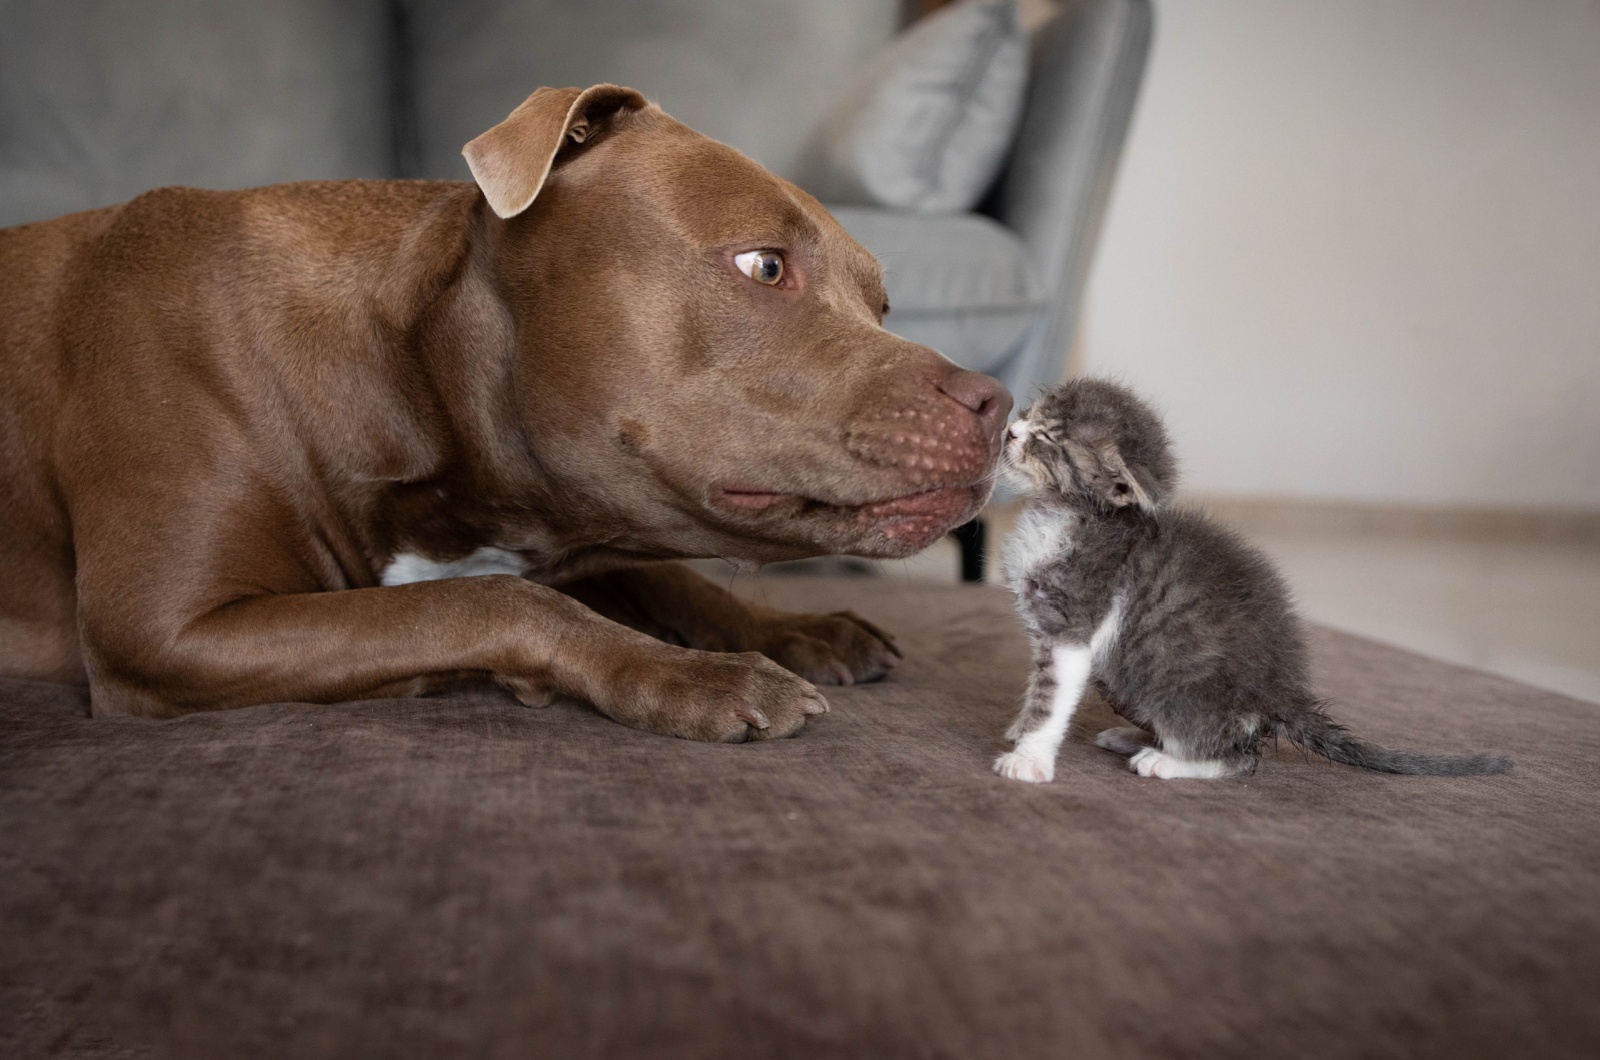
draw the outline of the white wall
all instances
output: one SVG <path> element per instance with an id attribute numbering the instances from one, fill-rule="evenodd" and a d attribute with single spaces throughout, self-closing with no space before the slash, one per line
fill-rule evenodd
<path id="1" fill-rule="evenodd" d="M 1168 413 L 1192 489 L 1209 493 L 1448 505 L 1530 505 L 1600 509 L 1600 1 L 1579 0 L 1157 0 L 1156 46 L 1088 294 L 1082 355 L 1088 370 L 1118 374 L 1152 394 Z"/>

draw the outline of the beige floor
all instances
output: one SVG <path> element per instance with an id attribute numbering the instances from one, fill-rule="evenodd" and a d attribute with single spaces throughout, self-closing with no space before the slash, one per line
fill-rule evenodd
<path id="1" fill-rule="evenodd" d="M 1380 529 L 1321 531 L 1308 527 L 1248 525 L 1238 527 L 1278 561 L 1307 619 L 1438 658 L 1493 672 L 1600 704 L 1600 544 L 1508 539 L 1469 533 L 1386 532 Z M 882 576 L 912 580 L 955 581 L 958 559 L 954 544 L 946 541 L 913 560 L 878 565 Z M 1013 513 L 1000 509 L 991 519 L 1000 537 L 1009 529 Z M 991 561 L 989 575 L 994 581 L 997 564 Z"/>
<path id="2" fill-rule="evenodd" d="M 1307 617 L 1330 626 L 1600 703 L 1600 548 L 1595 545 L 1371 535 L 1349 536 L 1281 532 L 1255 535 L 1256 542 L 1277 559 L 1293 587 Z"/>

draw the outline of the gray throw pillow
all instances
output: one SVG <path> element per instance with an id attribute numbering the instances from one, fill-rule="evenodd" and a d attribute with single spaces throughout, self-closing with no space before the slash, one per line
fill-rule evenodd
<path id="1" fill-rule="evenodd" d="M 1015 0 L 964 0 L 916 23 L 875 58 L 829 112 L 813 144 L 806 186 L 824 202 L 868 205 L 931 213 L 970 211 L 986 191 L 1004 160 L 1023 110 L 1027 73 L 1027 37 L 1020 23 Z"/>

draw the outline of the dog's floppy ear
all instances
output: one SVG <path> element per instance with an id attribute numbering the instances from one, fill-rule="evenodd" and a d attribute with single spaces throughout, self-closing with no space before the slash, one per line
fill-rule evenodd
<path id="1" fill-rule="evenodd" d="M 1148 490 L 1125 462 L 1114 440 L 1107 438 L 1093 443 L 1072 439 L 1065 442 L 1069 457 L 1082 472 L 1087 486 L 1101 501 L 1114 508 L 1135 504 L 1147 511 L 1155 511 L 1156 504 Z"/>
<path id="2" fill-rule="evenodd" d="M 599 84 L 583 90 L 539 88 L 500 123 L 469 142 L 462 150 L 475 179 L 494 212 L 501 218 L 511 218 L 527 209 L 539 193 L 562 146 L 568 142 L 583 143 L 598 126 L 620 111 L 644 109 L 648 102 L 635 90 L 611 84 Z"/>

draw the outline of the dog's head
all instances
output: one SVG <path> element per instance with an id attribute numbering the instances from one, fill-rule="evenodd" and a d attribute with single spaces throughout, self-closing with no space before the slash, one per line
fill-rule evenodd
<path id="1" fill-rule="evenodd" d="M 642 550 L 767 561 L 829 552 L 891 557 L 915 553 L 975 513 L 987 497 L 1011 398 L 999 384 L 883 329 L 887 303 L 879 265 L 815 200 L 736 151 L 690 130 L 630 89 L 601 84 L 588 89 L 540 89 L 499 125 L 469 143 L 464 151 L 490 208 L 497 281 L 513 315 L 517 341 L 516 397 L 520 415 L 545 471 L 574 501 L 617 523 L 619 543 Z"/>

